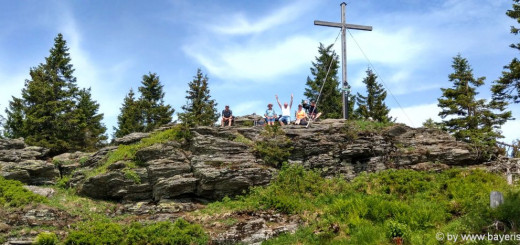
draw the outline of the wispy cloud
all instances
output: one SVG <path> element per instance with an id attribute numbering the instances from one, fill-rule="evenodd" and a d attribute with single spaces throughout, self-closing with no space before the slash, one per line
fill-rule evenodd
<path id="1" fill-rule="evenodd" d="M 213 75 L 224 80 L 240 81 L 243 80 L 259 82 L 264 82 L 273 78 L 293 73 L 301 70 L 302 66 L 308 66 L 309 62 L 314 56 L 318 40 L 310 37 L 302 36 L 292 36 L 285 39 L 266 43 L 259 43 L 255 42 L 247 44 L 236 43 L 230 47 L 215 47 L 215 46 L 203 48 L 205 46 L 196 44 L 183 47 L 186 54 L 194 58 L 205 67 Z"/>
<path id="2" fill-rule="evenodd" d="M 215 33 L 229 35 L 242 35 L 260 33 L 286 23 L 294 20 L 311 8 L 314 4 L 310 1 L 296 1 L 273 12 L 256 20 L 252 20 L 244 13 L 236 13 L 229 15 L 221 16 L 217 24 L 209 26 L 209 29 Z"/>

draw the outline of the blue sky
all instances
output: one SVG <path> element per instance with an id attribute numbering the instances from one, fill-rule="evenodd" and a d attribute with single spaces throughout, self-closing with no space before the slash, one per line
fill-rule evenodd
<path id="1" fill-rule="evenodd" d="M 134 1 L 124 0 L 57 1 L 38 0 L 10 1 L 1 0 L 2 12 L 0 18 L 0 108 L 5 108 L 11 95 L 19 96 L 31 68 L 44 61 L 56 35 L 61 32 L 67 40 L 79 87 L 92 87 L 93 98 L 101 104 L 100 112 L 105 114 L 104 122 L 111 133 L 124 97 L 131 88 L 137 89 L 143 74 L 156 72 L 164 85 L 165 101 L 180 112 L 188 85 L 199 67 L 208 76 L 212 95 L 218 103 L 219 111 L 228 103 L 236 115 L 256 113 L 263 114 L 266 104 L 273 101 L 276 93 L 285 101 L 294 93 L 296 102 L 302 100 L 306 79 L 320 43 L 332 44 L 340 29 L 312 25 L 314 20 L 340 21 L 340 1 L 322 0 L 239 1 L 179 0 Z M 352 34 L 371 61 L 380 78 L 395 97 L 388 95 L 387 102 L 397 121 L 416 127 L 429 117 L 439 121 L 437 99 L 441 94 L 440 88 L 451 86 L 448 80 L 453 57 L 459 53 L 470 61 L 476 77 L 486 76 L 486 85 L 479 89 L 481 98 L 490 98 L 489 85 L 501 75 L 502 67 L 518 54 L 508 46 L 519 39 L 509 33 L 510 26 L 516 24 L 504 14 L 512 6 L 512 0 L 434 0 L 430 1 L 410 0 L 348 0 L 347 5 L 347 23 L 373 25 L 373 32 L 351 30 Z M 348 78 L 354 92 L 364 92 L 362 81 L 369 64 L 348 34 Z M 508 142 L 519 137 L 520 121 L 513 121 L 502 127 Z M 520 118 L 520 104 L 512 107 L 515 118 Z M 335 46 L 339 53 L 340 45 L 338 40 Z"/>

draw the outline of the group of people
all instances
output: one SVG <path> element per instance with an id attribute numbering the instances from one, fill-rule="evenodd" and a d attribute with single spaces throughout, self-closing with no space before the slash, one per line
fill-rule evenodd
<path id="1" fill-rule="evenodd" d="M 283 107 L 279 100 L 278 95 L 275 95 L 276 100 L 281 110 L 281 115 L 278 115 L 273 108 L 273 104 L 271 102 L 266 106 L 268 107 L 264 115 L 266 125 L 274 125 L 277 120 L 281 126 L 291 124 L 291 110 L 293 102 L 293 94 L 291 94 L 291 98 L 290 103 L 284 102 Z M 317 108 L 315 100 L 311 100 L 310 104 L 306 101 L 298 105 L 298 108 L 295 114 L 295 118 L 294 125 L 306 125 L 310 120 L 314 120 L 318 119 L 321 115 Z M 222 112 L 222 117 L 221 126 L 231 126 L 233 119 L 233 115 L 227 104 Z"/>

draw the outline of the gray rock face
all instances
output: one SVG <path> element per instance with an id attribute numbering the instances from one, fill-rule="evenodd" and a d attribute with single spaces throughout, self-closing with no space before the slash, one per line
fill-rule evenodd
<path id="1" fill-rule="evenodd" d="M 134 177 L 129 178 L 125 164 L 120 162 L 108 167 L 108 172 L 85 180 L 79 187 L 80 193 L 91 197 L 103 199 L 136 201 L 143 200 L 161 201 L 185 196 L 212 199 L 239 194 L 253 186 L 268 184 L 278 170 L 265 164 L 259 156 L 254 154 L 254 142 L 261 139 L 262 127 L 199 127 L 191 129 L 192 137 L 189 142 L 181 143 L 174 141 L 152 145 L 138 150 L 135 157 L 139 167 L 135 169 Z M 290 140 L 293 147 L 288 163 L 300 164 L 310 169 L 320 169 L 324 176 L 335 176 L 340 175 L 350 179 L 362 172 L 373 172 L 391 168 L 408 168 L 420 170 L 437 170 L 457 166 L 480 164 L 467 144 L 459 142 L 449 135 L 437 130 L 422 128 L 415 129 L 399 124 L 381 131 L 365 131 L 358 129 L 342 120 L 324 120 L 313 124 L 308 128 L 296 125 L 287 126 L 283 128 L 286 137 Z M 101 150 L 90 158 L 96 158 L 92 166 L 102 164 L 104 156 L 115 148 Z M 141 139 L 144 135 L 137 134 L 127 138 L 137 138 Z M 126 139 L 117 142 L 137 142 Z M 139 184 L 131 178 L 139 178 Z M 241 136 L 241 140 L 234 140 Z"/>
<path id="2" fill-rule="evenodd" d="M 44 148 L 35 146 L 26 146 L 22 138 L 18 139 L 0 139 L 0 175 L 7 179 L 18 180 L 27 184 L 35 185 L 54 184 L 59 176 L 59 172 L 54 165 L 45 161 L 41 160 L 46 157 L 48 150 Z"/>
<path id="3" fill-rule="evenodd" d="M 117 145 L 122 145 L 120 144 L 126 145 L 138 142 L 139 141 L 144 138 L 148 137 L 150 134 L 151 133 L 135 132 L 134 132 L 120 138 L 115 139 L 114 143 Z"/>

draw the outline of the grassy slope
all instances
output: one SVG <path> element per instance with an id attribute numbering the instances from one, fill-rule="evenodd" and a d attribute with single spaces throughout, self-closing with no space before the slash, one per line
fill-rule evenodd
<path id="1" fill-rule="evenodd" d="M 506 233 L 518 231 L 514 224 L 520 223 L 520 197 L 517 186 L 507 186 L 502 177 L 479 170 L 454 169 L 439 173 L 417 172 L 409 170 L 391 170 L 373 174 L 363 174 L 350 182 L 338 178 L 323 179 L 318 172 L 305 170 L 299 166 L 285 166 L 270 186 L 254 188 L 246 195 L 211 203 L 204 209 L 188 214 L 195 216 L 212 216 L 223 213 L 240 211 L 269 210 L 300 216 L 305 224 L 294 234 L 284 234 L 264 244 L 392 244 L 391 236 L 398 234 L 404 237 L 405 244 L 439 244 L 434 235 L 438 232 L 463 233 L 479 233 L 496 221 L 502 222 Z M 118 204 L 93 200 L 75 195 L 73 190 L 62 189 L 63 185 L 54 186 L 58 190 L 55 196 L 47 200 L 24 190 L 19 182 L 0 179 L 0 213 L 11 213 L 31 206 L 45 205 L 68 213 L 76 222 L 62 234 L 56 227 L 43 226 L 29 227 L 22 226 L 13 228 L 9 234 L 0 234 L 0 243 L 9 235 L 24 235 L 33 230 L 37 232 L 47 231 L 56 232 L 61 242 L 72 242 L 89 241 L 93 243 L 141 243 L 204 244 L 208 238 L 199 225 L 194 225 L 181 221 L 177 223 L 161 222 L 144 226 L 132 221 L 137 219 L 131 216 L 106 216 L 113 213 Z M 123 147 L 109 156 L 108 162 L 90 174 L 104 173 L 107 165 L 120 160 L 129 161 L 128 169 L 139 163 L 135 156 L 136 149 L 160 142 L 187 138 L 181 130 L 174 128 L 154 135 L 134 145 Z M 506 193 L 506 203 L 496 210 L 489 209 L 489 193 L 492 189 Z M 353 122 L 349 126 L 364 131 L 378 131 L 387 126 L 361 122 Z M 162 238 L 174 236 L 179 240 L 165 240 Z"/>
<path id="2" fill-rule="evenodd" d="M 307 225 L 298 230 L 295 234 L 285 234 L 264 244 L 392 244 L 392 235 L 402 235 L 406 244 L 439 244 L 435 237 L 437 232 L 449 232 L 453 234 L 472 233 L 482 233 L 482 229 L 489 226 L 495 221 L 502 221 L 506 226 L 506 233 L 517 231 L 510 225 L 520 223 L 520 201 L 517 188 L 508 186 L 502 177 L 480 170 L 454 169 L 439 173 L 418 172 L 410 170 L 389 170 L 374 174 L 363 174 L 349 183 L 339 178 L 327 179 L 321 178 L 318 172 L 304 170 L 301 166 L 291 166 L 285 168 L 270 186 L 253 188 L 250 194 L 232 200 L 228 198 L 208 205 L 206 209 L 198 211 L 196 215 L 205 215 L 242 210 L 257 210 L 274 209 L 284 213 L 294 213 L 299 215 Z M 489 208 L 489 194 L 493 189 L 506 193 L 506 203 L 495 211 Z"/>

